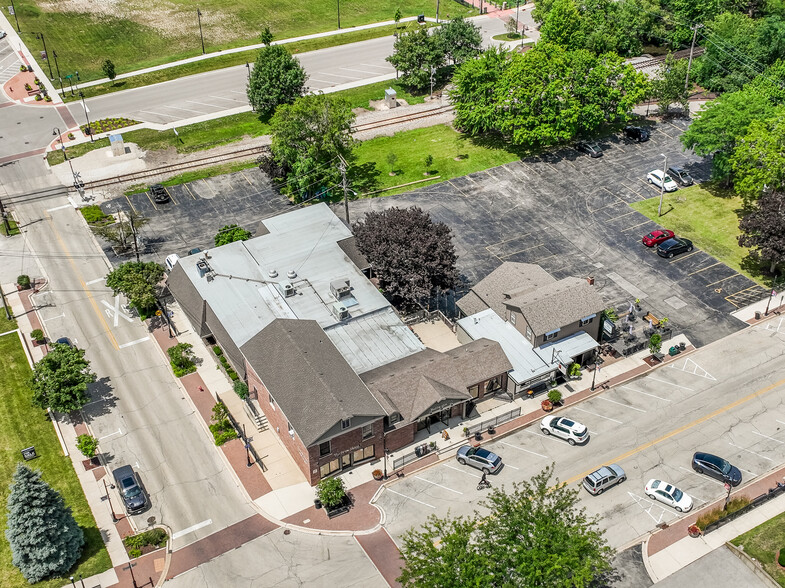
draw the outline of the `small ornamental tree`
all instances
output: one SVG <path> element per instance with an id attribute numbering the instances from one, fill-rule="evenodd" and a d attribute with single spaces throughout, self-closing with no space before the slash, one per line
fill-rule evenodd
<path id="1" fill-rule="evenodd" d="M 339 477 L 326 478 L 321 479 L 317 486 L 317 497 L 324 506 L 329 507 L 333 507 L 341 505 L 346 495 L 346 491 L 343 479 Z"/>
<path id="2" fill-rule="evenodd" d="M 181 377 L 197 370 L 194 360 L 194 354 L 192 350 L 192 344 L 181 342 L 169 348 L 167 351 L 173 371 L 176 377 Z"/>
<path id="3" fill-rule="evenodd" d="M 115 79 L 116 75 L 115 66 L 111 60 L 107 59 L 102 63 L 102 70 L 105 75 L 112 81 Z"/>
<path id="4" fill-rule="evenodd" d="M 400 8 L 396 8 L 396 10 L 394 15 L 394 19 L 397 29 L 402 16 L 402 14 Z"/>
<path id="5" fill-rule="evenodd" d="M 41 479 L 41 473 L 19 463 L 14 474 L 7 503 L 7 527 L 5 533 L 11 549 L 13 565 L 17 567 L 28 582 L 33 584 L 53 575 L 65 575 L 76 563 L 81 555 L 84 542 L 83 532 L 74 519 L 70 509 L 66 506 L 62 496 Z"/>
<path id="6" fill-rule="evenodd" d="M 244 241 L 251 238 L 251 233 L 236 224 L 231 224 L 223 227 L 214 237 L 214 242 L 216 247 L 237 241 Z"/>
<path id="7" fill-rule="evenodd" d="M 649 350 L 652 355 L 659 353 L 662 345 L 662 338 L 660 334 L 656 333 L 650 336 L 649 343 Z"/>
<path id="8" fill-rule="evenodd" d="M 50 408 L 55 411 L 65 413 L 80 409 L 90 400 L 87 391 L 88 384 L 95 382 L 96 376 L 90 369 L 90 362 L 84 358 L 84 350 L 65 345 L 55 345 L 51 351 L 35 364 L 29 383 L 33 396 L 33 404 L 43 409 Z"/>
<path id="9" fill-rule="evenodd" d="M 395 166 L 398 158 L 396 154 L 391 152 L 387 154 L 386 159 L 390 167 L 390 174 L 395 175 L 396 170 Z"/>
<path id="10" fill-rule="evenodd" d="M 91 458 L 95 456 L 98 445 L 98 441 L 95 437 L 85 434 L 77 436 L 77 447 L 84 457 Z"/>
<path id="11" fill-rule="evenodd" d="M 511 17 L 505 22 L 505 26 L 507 33 L 508 38 L 515 38 L 518 34 L 518 23 L 515 18 Z"/>
<path id="12" fill-rule="evenodd" d="M 271 31 L 269 26 L 265 26 L 264 30 L 260 34 L 260 39 L 263 44 L 268 47 L 271 45 L 274 38 L 273 34 Z"/>
<path id="13" fill-rule="evenodd" d="M 138 308 L 149 308 L 155 305 L 157 284 L 162 280 L 164 273 L 164 267 L 154 262 L 127 262 L 120 265 L 106 276 L 106 285 L 113 290 L 114 295 L 122 293 L 129 299 L 132 304 Z"/>

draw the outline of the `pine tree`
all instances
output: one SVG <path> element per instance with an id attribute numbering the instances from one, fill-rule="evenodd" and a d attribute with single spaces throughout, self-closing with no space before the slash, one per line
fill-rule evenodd
<path id="1" fill-rule="evenodd" d="M 5 533 L 11 547 L 13 563 L 31 584 L 53 575 L 64 575 L 71 569 L 80 557 L 84 543 L 83 532 L 74 519 L 70 509 L 65 504 L 61 495 L 41 479 L 41 472 L 32 470 L 20 463 L 14 474 L 7 503 L 7 528 Z"/>

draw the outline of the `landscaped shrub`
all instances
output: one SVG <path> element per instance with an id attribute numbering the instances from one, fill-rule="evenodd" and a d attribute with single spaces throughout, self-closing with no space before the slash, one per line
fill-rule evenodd
<path id="1" fill-rule="evenodd" d="M 333 507 L 341 505 L 346 495 L 343 479 L 339 477 L 321 479 L 317 486 L 317 496 L 323 505 L 329 507 Z"/>
<path id="2" fill-rule="evenodd" d="M 114 217 L 110 215 L 106 215 L 98 205 L 90 205 L 79 209 L 88 224 L 106 224 L 114 222 Z"/>
<path id="3" fill-rule="evenodd" d="M 553 389 L 548 392 L 548 398 L 552 404 L 559 404 L 562 399 L 562 394 L 558 389 Z"/>
<path id="4" fill-rule="evenodd" d="M 712 510 L 700 516 L 695 523 L 701 530 L 705 530 L 707 526 L 726 517 L 730 514 L 740 510 L 750 504 L 751 500 L 745 496 L 739 496 L 729 500 L 726 511 L 720 507 Z"/>
<path id="5" fill-rule="evenodd" d="M 230 440 L 237 438 L 237 433 L 230 421 L 228 411 L 226 407 L 222 402 L 218 402 L 213 406 L 211 419 L 212 423 L 208 426 L 214 437 L 215 445 L 219 446 Z"/>
<path id="6" fill-rule="evenodd" d="M 167 353 L 170 359 L 170 363 L 176 376 L 181 377 L 197 370 L 194 360 L 194 355 L 192 349 L 192 345 L 188 343 L 180 343 L 168 349 Z"/>
<path id="7" fill-rule="evenodd" d="M 77 436 L 77 447 L 84 457 L 93 458 L 95 455 L 98 444 L 98 440 L 90 435 L 85 434 Z"/>
<path id="8" fill-rule="evenodd" d="M 19 275 L 17 279 L 17 284 L 23 289 L 29 289 L 31 285 L 31 281 L 28 275 Z"/>
<path id="9" fill-rule="evenodd" d="M 40 342 L 45 340 L 44 332 L 40 329 L 36 329 L 32 331 L 31 330 L 30 337 L 35 341 Z"/>
<path id="10" fill-rule="evenodd" d="M 238 380 L 234 382 L 234 390 L 239 397 L 244 400 L 248 397 L 249 393 L 248 385 L 244 382 Z"/>
<path id="11" fill-rule="evenodd" d="M 233 382 L 235 382 L 239 380 L 239 375 L 232 369 L 227 369 L 227 374 Z"/>
<path id="12" fill-rule="evenodd" d="M 223 355 L 223 352 L 221 348 L 217 345 L 216 345 L 212 347 L 214 354 L 219 357 Z"/>
<path id="13" fill-rule="evenodd" d="M 155 528 L 144 532 L 124 538 L 123 543 L 128 549 L 129 555 L 134 558 L 142 556 L 142 549 L 147 546 L 158 547 L 165 547 L 169 535 L 162 529 Z"/>

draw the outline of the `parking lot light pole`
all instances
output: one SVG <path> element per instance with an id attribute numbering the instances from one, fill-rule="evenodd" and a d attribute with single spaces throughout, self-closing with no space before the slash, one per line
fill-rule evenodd
<path id="1" fill-rule="evenodd" d="M 21 32 L 19 24 L 18 17 L 13 0 L 11 0 L 11 8 L 13 12 L 15 18 L 16 24 L 16 28 L 18 33 L 22 33 Z"/>
<path id="2" fill-rule="evenodd" d="M 45 38 L 43 33 L 35 33 L 37 39 L 39 39 L 42 41 L 45 55 L 50 73 L 50 79 L 54 80 L 54 78 L 51 66 L 51 62 L 48 52 L 46 48 Z"/>
<path id="3" fill-rule="evenodd" d="M 199 8 L 197 8 L 197 13 L 199 26 L 202 52 L 204 55 L 205 53 L 204 41 L 203 36 L 201 22 L 201 16 L 202 16 Z"/>
<path id="4" fill-rule="evenodd" d="M 667 155 L 661 154 L 664 158 L 664 166 L 661 178 L 660 194 L 658 210 L 658 217 L 662 215 L 662 209 L 664 190 L 664 184 L 666 175 L 667 165 Z"/>
<path id="5" fill-rule="evenodd" d="M 106 480 L 104 478 L 104 483 L 106 495 L 110 508 L 113 523 L 117 523 L 118 521 L 117 517 L 115 515 L 111 501 L 110 495 L 106 484 Z"/>
<path id="6" fill-rule="evenodd" d="M 89 112 L 84 99 L 84 94 L 80 89 L 79 94 L 83 107 L 87 124 L 86 129 L 90 137 L 91 142 L 94 142 L 94 134 L 90 124 L 88 113 Z"/>

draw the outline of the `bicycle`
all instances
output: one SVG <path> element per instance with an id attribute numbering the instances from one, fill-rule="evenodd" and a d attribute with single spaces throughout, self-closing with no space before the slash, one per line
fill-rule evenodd
<path id="1" fill-rule="evenodd" d="M 491 482 L 487 480 L 482 480 L 478 483 L 477 490 L 479 491 L 486 488 L 491 488 Z"/>

